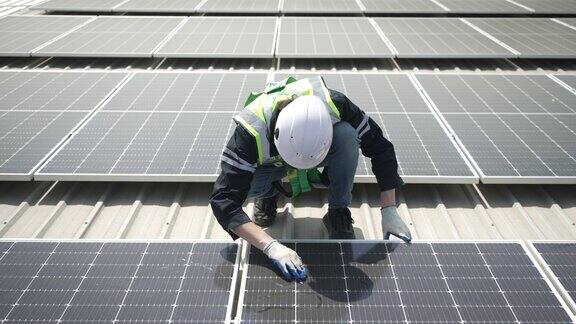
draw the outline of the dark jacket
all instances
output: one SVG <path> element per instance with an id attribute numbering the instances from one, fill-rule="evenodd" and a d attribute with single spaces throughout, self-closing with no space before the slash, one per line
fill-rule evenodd
<path id="1" fill-rule="evenodd" d="M 256 144 L 254 138 L 242 126 L 238 125 L 228 142 L 221 161 L 221 172 L 215 183 L 210 202 L 213 212 L 219 223 L 234 239 L 238 238 L 230 229 L 250 221 L 242 207 L 249 191 L 258 157 Z M 397 162 L 393 144 L 384 137 L 379 126 L 343 94 L 337 91 L 330 90 L 330 94 L 333 101 L 340 113 L 341 120 L 350 124 L 356 129 L 361 141 L 360 145 L 363 155 L 371 159 L 372 171 L 376 177 L 380 190 L 384 191 L 400 187 L 403 183 L 397 172 Z M 271 144 L 271 154 L 275 149 Z"/>

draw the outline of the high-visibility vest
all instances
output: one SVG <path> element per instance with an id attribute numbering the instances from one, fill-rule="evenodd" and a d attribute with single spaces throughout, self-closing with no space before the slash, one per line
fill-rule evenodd
<path id="1" fill-rule="evenodd" d="M 245 102 L 244 109 L 234 117 L 234 120 L 248 131 L 255 138 L 258 154 L 258 165 L 281 162 L 280 156 L 271 156 L 270 144 L 273 139 L 272 131 L 270 126 L 272 117 L 277 108 L 279 103 L 287 99 L 305 95 L 314 95 L 324 101 L 334 124 L 340 121 L 340 114 L 338 109 L 332 100 L 329 91 L 321 77 L 314 77 L 297 80 L 291 76 L 281 81 L 268 84 L 263 92 L 257 93 L 252 93 Z"/>

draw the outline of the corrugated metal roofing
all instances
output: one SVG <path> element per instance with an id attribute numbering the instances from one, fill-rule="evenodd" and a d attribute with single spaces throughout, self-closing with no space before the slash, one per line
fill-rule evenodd
<path id="1" fill-rule="evenodd" d="M 228 237 L 215 221 L 208 203 L 211 185 L 194 183 L 158 183 L 40 182 L 1 182 L 0 190 L 0 237 L 45 238 L 200 238 L 219 239 Z M 576 185 L 532 185 L 407 185 L 398 192 L 398 206 L 400 214 L 409 225 L 415 239 L 576 239 Z M 294 201 L 280 200 L 279 207 L 280 215 L 275 225 L 266 230 L 277 237 L 286 238 L 327 238 L 321 219 L 328 209 L 326 191 L 317 190 Z M 351 209 L 358 238 L 376 239 L 381 237 L 378 192 L 376 185 L 356 185 Z M 254 204 L 248 201 L 246 210 L 250 213 Z"/>

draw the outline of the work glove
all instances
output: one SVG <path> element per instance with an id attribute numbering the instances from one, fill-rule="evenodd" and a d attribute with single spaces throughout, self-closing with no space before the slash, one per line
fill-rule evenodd
<path id="1" fill-rule="evenodd" d="M 393 235 L 399 238 L 408 243 L 412 240 L 411 236 L 410 231 L 399 215 L 397 211 L 395 206 L 388 206 L 390 207 L 381 208 L 382 222 L 382 229 L 383 235 L 385 240 L 389 239 L 390 235 Z"/>
<path id="2" fill-rule="evenodd" d="M 278 268 L 286 280 L 291 281 L 295 280 L 299 282 L 307 280 L 307 269 L 300 258 L 295 251 L 283 245 L 276 240 L 272 240 L 264 246 L 263 251 L 277 268 Z"/>

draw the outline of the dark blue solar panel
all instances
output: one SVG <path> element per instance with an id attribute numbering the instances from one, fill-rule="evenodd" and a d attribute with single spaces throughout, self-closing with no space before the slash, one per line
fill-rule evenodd
<path id="1" fill-rule="evenodd" d="M 22 322 L 98 323 L 102 322 L 163 323 L 192 322 L 224 322 L 230 314 L 229 301 L 235 275 L 235 263 L 238 245 L 231 243 L 153 243 L 53 242 L 12 242 L 2 241 L 0 245 L 0 318 L 3 323 Z"/>
<path id="2" fill-rule="evenodd" d="M 246 323 L 283 322 L 287 323 L 342 322 L 405 323 L 410 322 L 463 323 L 478 322 L 511 323 L 525 322 L 540 323 L 544 322 L 571 323 L 570 317 L 521 245 L 516 243 L 424 243 L 402 244 L 361 242 L 347 243 L 291 243 L 309 268 L 310 276 L 307 282 L 303 284 L 285 282 L 274 269 L 267 258 L 259 250 L 251 249 L 240 318 Z"/>
<path id="3" fill-rule="evenodd" d="M 561 290 L 564 290 L 568 303 L 572 308 L 572 309 L 576 314 L 576 241 L 565 242 L 550 242 L 532 243 L 541 256 L 561 286 Z"/>

